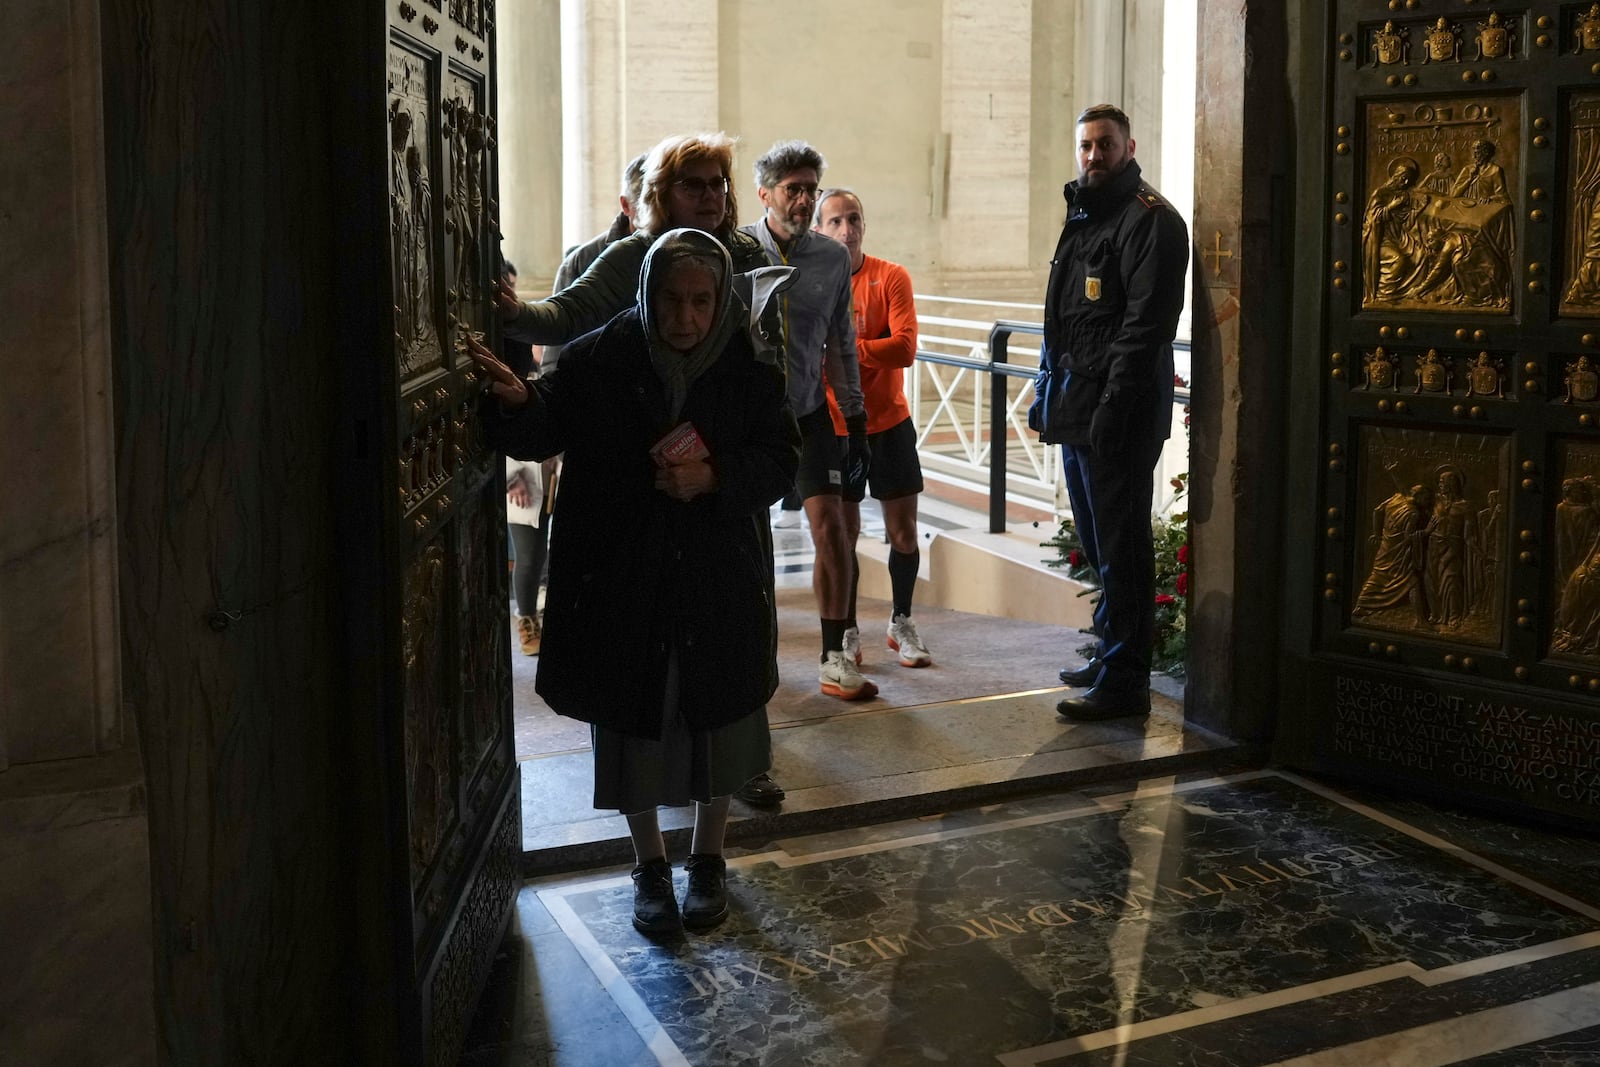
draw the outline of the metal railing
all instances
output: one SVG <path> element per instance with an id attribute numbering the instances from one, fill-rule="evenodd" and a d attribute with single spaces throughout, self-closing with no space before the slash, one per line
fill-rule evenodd
<path id="1" fill-rule="evenodd" d="M 919 313 L 919 350 L 907 382 L 907 396 L 918 431 L 919 457 L 927 474 L 987 494 L 990 532 L 1003 532 L 1009 502 L 1063 517 L 1070 513 L 1060 469 L 1060 449 L 1043 444 L 1025 423 L 1038 359 L 1038 341 L 1042 334 L 1041 323 L 1003 318 L 986 321 Z M 1188 468 L 1187 439 L 1182 420 L 1191 395 L 1187 389 L 1175 390 L 1172 433 L 1156 469 L 1158 492 Z M 936 304 L 964 305 L 1043 312 L 1039 305 L 916 295 L 919 307 Z M 1176 493 L 1158 497 L 1157 514 L 1173 511 Z M 1174 347 L 1186 351 L 1186 341 Z"/>

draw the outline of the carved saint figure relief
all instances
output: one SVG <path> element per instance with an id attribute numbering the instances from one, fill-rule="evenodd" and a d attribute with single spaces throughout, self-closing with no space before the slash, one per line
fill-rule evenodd
<path id="1" fill-rule="evenodd" d="M 452 290 L 456 294 L 451 312 L 462 321 L 481 327 L 480 309 L 476 306 L 482 295 L 480 276 L 482 272 L 480 236 L 483 227 L 484 207 L 483 179 L 486 138 L 484 120 L 477 110 L 478 88 L 467 80 L 451 75 L 452 96 L 448 105 L 450 119 L 446 130 L 450 148 L 451 191 L 448 203 L 449 231 L 454 269 Z"/>
<path id="2" fill-rule="evenodd" d="M 450 16 L 456 23 L 477 35 L 482 36 L 483 32 L 483 0 L 450 0 Z"/>
<path id="3" fill-rule="evenodd" d="M 1600 657 L 1600 446 L 1585 443 L 1567 445 L 1562 462 L 1561 499 L 1554 507 L 1552 576 L 1554 608 L 1550 642 L 1551 651 L 1575 656 Z"/>
<path id="4" fill-rule="evenodd" d="M 435 322 L 435 271 L 434 212 L 428 141 L 430 109 L 427 68 L 422 58 L 397 48 L 390 52 L 389 85 L 391 273 L 394 298 L 395 349 L 402 380 L 442 365 L 442 351 Z"/>
<path id="5" fill-rule="evenodd" d="M 1363 428 L 1364 498 L 1370 521 L 1364 540 L 1357 548 L 1357 563 L 1364 578 L 1351 606 L 1352 624 L 1480 644 L 1493 644 L 1501 626 L 1503 561 L 1508 534 L 1502 500 L 1505 443 L 1484 438 L 1405 429 L 1397 431 L 1374 426 Z"/>
<path id="6" fill-rule="evenodd" d="M 1374 30 L 1371 42 L 1370 50 L 1373 66 L 1409 63 L 1409 31 L 1404 28 L 1397 28 L 1392 20 L 1385 22 L 1381 29 Z"/>
<path id="7" fill-rule="evenodd" d="M 1377 612 L 1405 605 L 1416 629 L 1423 629 L 1428 623 L 1427 602 L 1424 585 L 1425 527 L 1433 505 L 1432 491 L 1420 483 L 1405 487 L 1396 483 L 1394 492 L 1373 510 L 1370 534 L 1371 564 L 1352 611 L 1353 619 L 1365 620 Z M 1392 479 L 1396 464 L 1391 463 L 1385 469 Z"/>
<path id="8" fill-rule="evenodd" d="M 1418 104 L 1406 115 L 1387 104 L 1370 104 L 1368 172 L 1372 180 L 1361 227 L 1362 307 L 1425 310 L 1469 309 L 1508 312 L 1514 279 L 1516 210 L 1511 195 L 1517 179 L 1500 160 L 1499 138 L 1516 115 L 1516 100 L 1497 101 L 1459 100 Z M 1419 159 L 1429 159 L 1432 167 L 1424 174 Z"/>
<path id="9" fill-rule="evenodd" d="M 436 542 L 410 563 L 404 575 L 402 629 L 404 682 L 405 752 L 411 837 L 410 844 L 412 884 L 416 888 L 431 863 L 453 812 L 449 734 L 449 715 L 443 647 L 444 631 L 445 564 L 443 550 Z"/>
<path id="10" fill-rule="evenodd" d="M 1574 96 L 1569 103 L 1568 166 L 1571 177 L 1564 237 L 1567 284 L 1563 291 L 1562 312 L 1600 317 L 1600 95 Z"/>

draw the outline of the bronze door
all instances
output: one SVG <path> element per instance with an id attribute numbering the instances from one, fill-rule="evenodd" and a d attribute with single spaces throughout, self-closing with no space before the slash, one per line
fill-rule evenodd
<path id="1" fill-rule="evenodd" d="M 1381 0 L 1339 0 L 1325 29 L 1320 67 L 1329 86 L 1318 182 L 1302 184 L 1298 228 L 1321 261 L 1310 268 L 1323 293 L 1321 323 L 1296 328 L 1307 371 L 1299 394 L 1321 410 L 1315 454 L 1301 482 L 1316 493 L 1302 512 L 1295 615 L 1307 620 L 1304 707 L 1284 711 L 1284 750 L 1295 762 L 1432 792 L 1592 822 L 1600 811 L 1600 61 L 1600 5 L 1542 2 L 1518 6 L 1390 4 Z"/>
<path id="2" fill-rule="evenodd" d="M 391 773 L 403 783 L 403 842 L 397 833 L 391 871 L 405 880 L 405 915 L 393 923 L 402 970 L 413 979 L 410 1005 L 426 1063 L 453 1063 L 513 900 L 521 844 L 516 765 L 512 745 L 506 552 L 502 472 L 497 456 L 486 448 L 476 421 L 477 378 L 464 351 L 465 334 L 490 330 L 490 280 L 498 269 L 492 0 L 420 0 L 388 7 L 385 108 L 381 121 L 387 144 L 388 293 L 392 316 L 385 385 L 385 483 L 383 580 L 399 618 L 388 619 L 399 679 L 387 723 L 387 746 L 403 763 Z"/>

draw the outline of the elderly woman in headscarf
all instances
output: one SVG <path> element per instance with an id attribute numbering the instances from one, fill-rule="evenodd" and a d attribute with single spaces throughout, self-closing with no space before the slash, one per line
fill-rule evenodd
<path id="1" fill-rule="evenodd" d="M 470 349 L 491 380 L 482 421 L 495 448 L 520 459 L 566 453 L 551 548 L 545 629 L 536 689 L 554 711 L 592 724 L 596 808 L 619 810 L 626 816 L 636 854 L 634 924 L 648 933 L 715 927 L 728 914 L 722 846 L 731 793 L 771 765 L 765 703 L 776 687 L 769 663 L 773 635 L 769 564 L 756 521 L 792 482 L 798 462 L 799 432 L 785 404 L 782 371 L 755 358 L 745 314 L 731 293 L 732 264 L 722 244 L 705 232 L 677 228 L 655 240 L 642 264 L 636 305 L 567 347 L 559 373 L 530 383 L 519 378 L 476 341 Z M 655 809 L 693 801 L 695 819 L 681 919 Z"/>

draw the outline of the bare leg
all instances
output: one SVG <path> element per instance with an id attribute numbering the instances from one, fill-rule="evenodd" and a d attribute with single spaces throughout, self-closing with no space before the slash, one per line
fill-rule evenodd
<path id="1" fill-rule="evenodd" d="M 859 502 L 841 500 L 841 508 L 845 529 L 845 536 L 848 547 L 847 562 L 849 566 L 850 576 L 847 598 L 847 611 L 844 617 L 854 625 L 856 618 L 856 605 L 859 580 L 859 564 L 856 552 L 861 523 Z"/>
<path id="2" fill-rule="evenodd" d="M 666 852 L 664 841 L 659 825 L 657 809 L 652 808 L 645 811 L 625 816 L 636 857 L 636 863 L 643 865 L 652 860 L 665 858 Z M 726 804 L 724 810 L 724 822 L 726 817 Z"/>
<path id="3" fill-rule="evenodd" d="M 849 555 L 853 548 L 853 541 L 847 538 L 842 499 L 836 495 L 821 494 L 805 499 L 804 505 L 810 525 L 815 555 L 813 586 L 821 618 L 840 619 L 845 618 L 848 607 L 850 572 Z"/>
<path id="4" fill-rule="evenodd" d="M 914 493 L 880 502 L 885 524 L 887 538 L 891 548 L 898 553 L 907 554 L 918 551 L 917 530 L 917 506 L 919 494 Z"/>
<path id="5" fill-rule="evenodd" d="M 695 802 L 695 819 L 690 852 L 697 855 L 718 855 L 722 853 L 726 827 L 730 809 L 731 796 L 721 796 L 708 803 Z"/>

